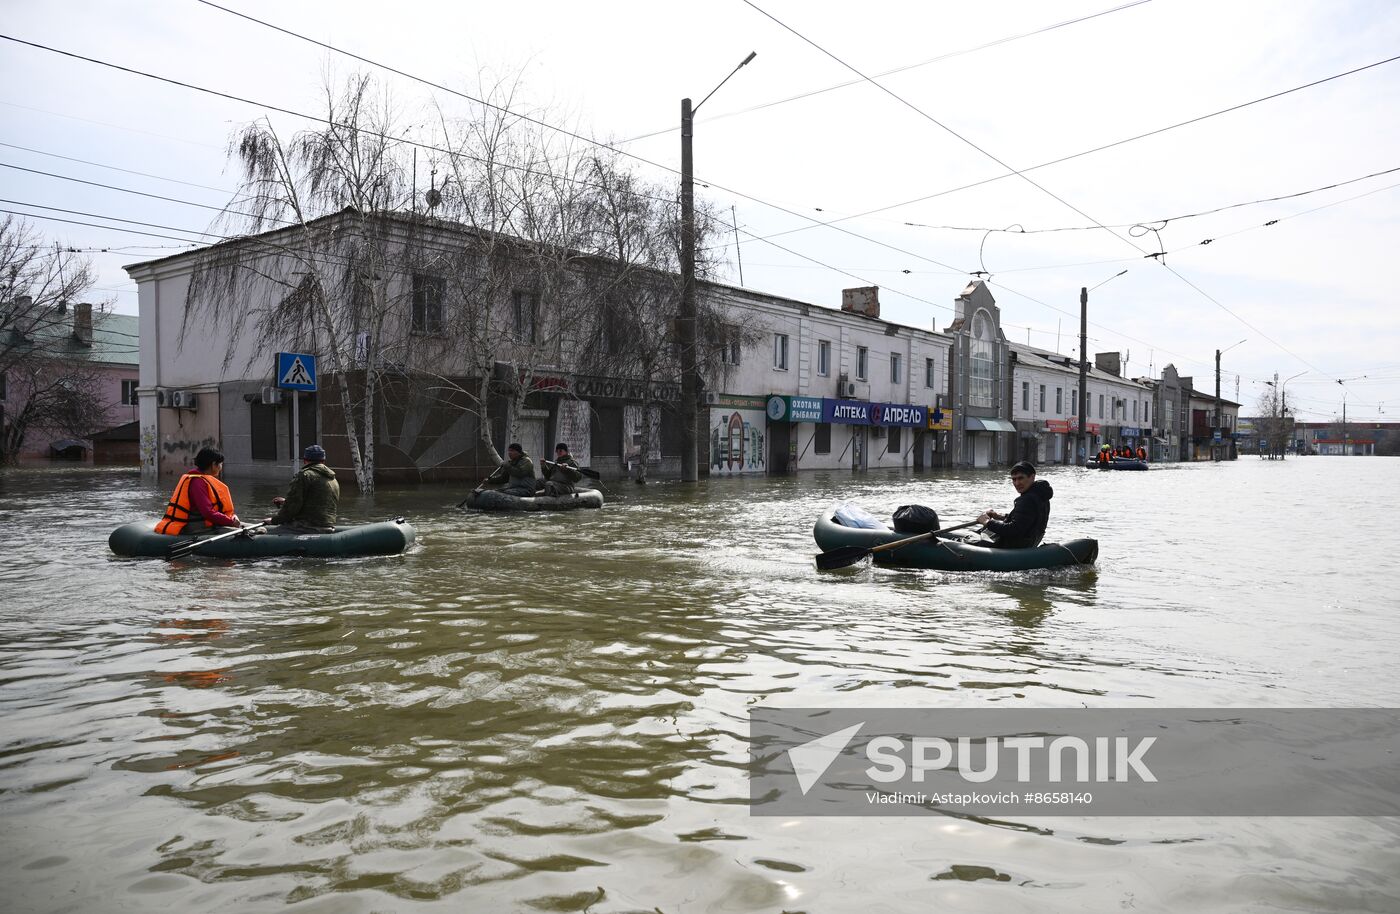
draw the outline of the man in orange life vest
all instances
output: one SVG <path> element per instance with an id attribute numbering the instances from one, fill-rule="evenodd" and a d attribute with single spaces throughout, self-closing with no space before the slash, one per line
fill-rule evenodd
<path id="1" fill-rule="evenodd" d="M 204 447 L 195 455 L 194 467 L 181 476 L 169 501 L 164 516 L 156 525 L 155 532 L 168 535 L 195 534 L 217 527 L 242 527 L 241 521 L 236 514 L 230 489 L 220 480 L 225 458 L 221 452 L 211 447 Z"/>

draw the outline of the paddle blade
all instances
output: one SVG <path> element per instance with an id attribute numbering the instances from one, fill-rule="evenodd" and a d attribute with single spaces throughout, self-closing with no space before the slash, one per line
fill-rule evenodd
<path id="1" fill-rule="evenodd" d="M 847 567 L 857 563 L 873 552 L 870 548 L 858 546 L 846 546 L 820 553 L 815 556 L 817 566 L 819 570 L 832 570 Z"/>
<path id="2" fill-rule="evenodd" d="M 586 477 L 594 479 L 601 479 L 601 472 L 585 467 L 578 467 L 579 471 Z"/>

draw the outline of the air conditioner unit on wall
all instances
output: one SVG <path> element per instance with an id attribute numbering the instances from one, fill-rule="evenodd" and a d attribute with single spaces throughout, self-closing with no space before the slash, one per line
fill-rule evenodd
<path id="1" fill-rule="evenodd" d="M 197 396 L 194 392 L 182 390 L 172 392 L 171 404 L 174 408 L 182 409 L 197 410 Z"/>
<path id="2" fill-rule="evenodd" d="M 261 393 L 261 402 L 265 405 L 280 405 L 283 401 L 284 393 L 280 388 L 274 387 L 263 387 Z"/>
<path id="3" fill-rule="evenodd" d="M 852 398 L 856 396 L 856 387 L 854 382 L 846 381 L 841 381 L 838 386 L 838 396 L 846 398 Z"/>
<path id="4" fill-rule="evenodd" d="M 155 392 L 157 407 L 173 407 L 172 398 L 173 391 L 165 388 L 157 388 Z"/>
<path id="5" fill-rule="evenodd" d="M 705 391 L 705 403 L 710 406 L 716 406 L 719 402 L 719 396 L 718 392 L 712 391 Z"/>

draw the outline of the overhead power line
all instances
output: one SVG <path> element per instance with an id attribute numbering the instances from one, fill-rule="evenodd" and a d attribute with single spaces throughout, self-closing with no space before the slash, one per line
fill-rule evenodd
<path id="1" fill-rule="evenodd" d="M 929 65 L 1002 45 L 1139 6 L 1151 0 L 1135 0 L 1127 4 L 998 39 L 969 48 L 950 52 L 916 63 L 900 66 L 875 74 L 876 78 L 894 75 Z M 705 118 L 702 122 L 707 123 L 766 109 L 861 84 L 864 80 L 856 79 L 821 88 L 800 93 L 792 96 Z M 675 132 L 680 128 L 673 126 L 626 139 L 618 142 L 626 144 Z"/>
<path id="2" fill-rule="evenodd" d="M 764 10 L 751 0 L 743 0 L 744 3 L 855 74 L 866 80 L 896 101 L 1014 174 L 1043 193 L 1092 222 L 1115 237 L 1147 256 L 1155 259 L 1183 282 L 1247 327 L 1272 343 L 1281 350 L 1314 370 L 1319 370 L 1306 360 L 1236 313 L 1183 275 L 1157 254 L 1149 254 L 1129 238 L 1123 236 L 1109 228 L 1100 221 L 1006 163 L 998 157 L 883 85 L 819 44 Z"/>

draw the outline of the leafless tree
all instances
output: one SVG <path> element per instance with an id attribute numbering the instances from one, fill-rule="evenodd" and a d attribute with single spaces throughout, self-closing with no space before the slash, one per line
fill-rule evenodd
<path id="1" fill-rule="evenodd" d="M 641 403 L 634 468 L 637 481 L 644 483 L 657 436 L 656 421 L 663 409 L 674 411 L 673 421 L 680 421 L 675 398 L 663 399 L 660 394 L 668 385 L 677 386 L 680 375 L 680 354 L 677 327 L 682 294 L 680 271 L 680 209 L 675 187 L 644 180 L 621 166 L 616 156 L 597 156 L 591 161 L 590 224 L 590 306 L 579 324 L 584 332 L 580 359 L 585 370 L 639 381 L 645 395 Z M 750 319 L 724 314 L 711 287 L 703 282 L 714 274 L 719 262 L 705 255 L 720 226 L 715 210 L 701 200 L 696 207 L 697 269 L 697 362 L 703 376 L 718 388 L 731 364 L 730 354 L 759 336 Z"/>
<path id="2" fill-rule="evenodd" d="M 11 464 L 17 460 L 28 435 L 39 428 L 82 439 L 100 429 L 107 415 L 96 374 L 83 349 L 91 345 L 90 324 L 87 337 L 74 327 L 72 306 L 93 286 L 91 262 L 50 245 L 24 221 L 8 215 L 0 223 L 0 337 L 0 383 L 3 387 L 3 402 L 0 406 L 0 460 Z"/>
<path id="3" fill-rule="evenodd" d="M 1267 387 L 1257 400 L 1257 417 L 1255 421 L 1255 431 L 1258 441 L 1267 443 L 1261 446 L 1260 456 L 1269 459 L 1283 459 L 1284 452 L 1291 424 L 1283 409 L 1279 391 L 1276 383 Z"/>
<path id="4" fill-rule="evenodd" d="M 411 308 L 401 279 L 412 248 L 392 214 L 411 202 L 409 151 L 398 138 L 403 131 L 392 99 L 367 76 L 357 74 L 338 89 L 325 87 L 325 123 L 284 138 L 266 118 L 241 128 L 230 145 L 230 155 L 242 169 L 242 184 L 218 223 L 238 235 L 201 253 L 187 296 L 184 331 L 206 320 L 225 332 L 229 342 L 224 368 L 228 368 L 243 334 L 252 334 L 263 352 L 303 345 L 317 350 L 335 383 L 356 480 L 362 492 L 374 490 L 376 418 L 384 373 L 393 370 L 410 347 Z"/>

